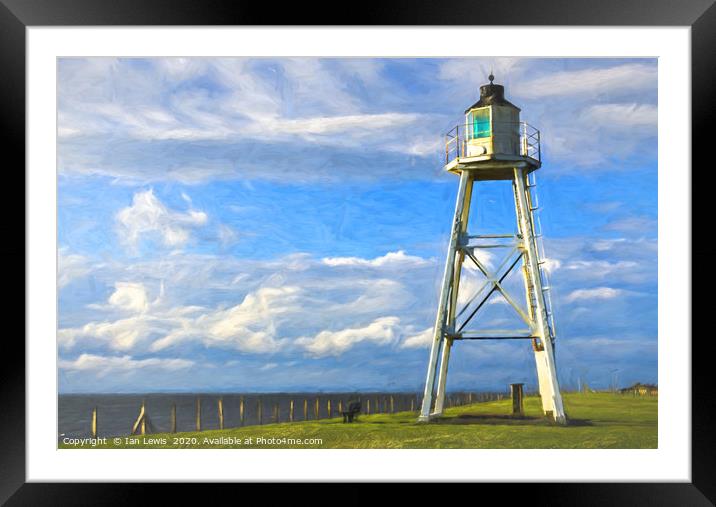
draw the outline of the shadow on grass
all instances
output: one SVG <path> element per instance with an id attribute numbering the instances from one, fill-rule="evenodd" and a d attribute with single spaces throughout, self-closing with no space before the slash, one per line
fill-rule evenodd
<path id="1" fill-rule="evenodd" d="M 469 425 L 469 424 L 486 425 L 542 426 L 558 426 L 555 422 L 549 418 L 545 417 L 523 416 L 519 416 L 499 414 L 463 414 L 453 417 L 444 417 L 436 419 L 432 422 L 436 424 Z M 592 426 L 593 424 L 590 420 L 569 418 L 567 426 Z"/>

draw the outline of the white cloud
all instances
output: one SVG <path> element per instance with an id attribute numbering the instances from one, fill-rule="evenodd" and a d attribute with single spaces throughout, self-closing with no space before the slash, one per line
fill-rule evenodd
<path id="1" fill-rule="evenodd" d="M 148 234 L 158 234 L 166 246 L 179 247 L 188 242 L 193 228 L 206 224 L 208 217 L 204 212 L 191 209 L 184 213 L 170 210 L 154 195 L 152 189 L 135 193 L 132 205 L 119 211 L 116 216 L 120 238 L 131 248 L 136 248 L 142 236 Z"/>
<path id="2" fill-rule="evenodd" d="M 466 304 L 475 294 L 475 293 L 487 283 L 487 281 L 484 277 L 473 274 L 471 271 L 464 271 L 461 275 L 460 283 L 458 291 L 458 303 L 462 305 Z M 483 295 L 487 293 L 484 290 Z"/>
<path id="3" fill-rule="evenodd" d="M 624 290 L 607 287 L 599 287 L 591 289 L 578 289 L 573 291 L 566 297 L 566 301 L 571 302 L 582 300 L 606 300 L 615 298 L 622 294 Z"/>
<path id="4" fill-rule="evenodd" d="M 115 292 L 110 296 L 108 301 L 110 305 L 125 310 L 133 312 L 145 312 L 149 306 L 146 290 L 143 284 L 139 283 L 121 282 L 115 283 Z"/>
<path id="5" fill-rule="evenodd" d="M 169 180 L 192 184 L 214 179 L 242 179 L 257 178 L 285 181 L 286 170 L 291 170 L 296 180 L 345 182 L 345 177 L 361 178 L 406 177 L 406 171 L 396 171 L 388 156 L 401 165 L 421 158 L 421 177 L 436 177 L 425 166 L 432 156 L 437 165 L 442 141 L 435 129 L 447 128 L 446 117 L 474 100 L 478 85 L 484 84 L 491 67 L 510 93 L 533 99 L 568 96 L 591 101 L 602 92 L 611 100 L 630 100 L 651 86 L 656 91 L 656 65 L 633 63 L 572 71 L 550 72 L 554 66 L 541 60 L 513 58 L 472 58 L 443 60 L 437 74 L 420 70 L 414 78 L 434 84 L 429 92 L 415 92 L 427 106 L 409 108 L 410 93 L 406 93 L 383 73 L 384 61 L 373 59 L 350 59 L 284 58 L 259 61 L 245 58 L 160 58 L 143 60 L 143 66 L 114 58 L 64 59 L 59 66 L 58 125 L 58 169 L 61 173 L 97 174 L 115 178 L 118 183 L 144 183 Z M 577 107 L 559 108 L 550 108 L 547 117 L 531 119 L 543 125 L 544 155 L 574 160 L 578 166 L 595 166 L 605 161 L 604 145 L 613 156 L 634 155 L 640 146 L 623 135 L 624 121 L 640 132 L 654 130 L 647 122 L 655 115 L 656 105 L 629 104 L 606 104 L 586 110 L 580 120 Z M 607 118 L 613 110 L 624 113 L 611 120 L 620 125 L 621 137 L 595 133 L 584 125 Z M 356 150 L 373 162 L 356 165 Z M 215 85 L 210 92 L 197 78 Z M 280 156 L 290 148 L 295 157 Z M 292 158 L 300 158 L 303 163 L 295 165 Z M 421 65 L 405 62 L 406 67 Z M 268 156 L 275 163 L 265 164 Z M 180 149 L 191 145 L 195 150 Z"/>
<path id="6" fill-rule="evenodd" d="M 590 96 L 601 93 L 638 91 L 650 88 L 655 88 L 657 80 L 657 69 L 655 65 L 649 65 L 638 63 L 625 64 L 607 68 L 591 68 L 579 70 L 555 72 L 527 81 L 519 83 L 513 91 L 517 95 L 526 98 L 541 98 L 559 96 L 573 96 L 577 95 Z"/>
<path id="7" fill-rule="evenodd" d="M 275 351 L 280 346 L 276 336 L 279 323 L 284 316 L 289 313 L 300 311 L 298 299 L 301 289 L 294 286 L 265 287 L 247 295 L 241 303 L 229 309 L 202 316 L 196 320 L 197 332 L 206 333 L 204 341 L 211 344 L 227 344 L 241 351 L 247 352 L 262 353 Z M 152 347 L 156 350 L 165 347 L 166 341 L 159 341 Z"/>
<path id="8" fill-rule="evenodd" d="M 646 234 L 656 231 L 657 220 L 653 218 L 642 216 L 633 216 L 619 219 L 609 223 L 603 228 L 606 230 L 612 230 L 624 232 L 640 232 Z"/>
<path id="9" fill-rule="evenodd" d="M 401 345 L 401 348 L 424 348 L 429 347 L 432 343 L 434 336 L 433 327 L 429 327 L 418 333 L 405 338 Z"/>
<path id="10" fill-rule="evenodd" d="M 387 278 L 353 278 L 343 281 L 339 278 L 334 279 L 326 288 L 338 295 L 349 298 L 349 301 L 327 301 L 324 309 L 332 315 L 339 315 L 355 319 L 383 313 L 388 309 L 396 311 L 406 308 L 415 303 L 415 296 L 399 281 Z"/>
<path id="11" fill-rule="evenodd" d="M 296 340 L 296 344 L 302 347 L 312 355 L 318 357 L 341 354 L 358 343 L 366 341 L 382 345 L 388 344 L 394 341 L 397 335 L 397 327 L 400 321 L 398 317 L 380 317 L 363 328 L 348 328 L 338 331 L 322 331 L 313 337 L 302 337 Z"/>
<path id="12" fill-rule="evenodd" d="M 58 251 L 58 277 L 57 281 L 59 289 L 65 287 L 73 280 L 84 277 L 91 272 L 91 267 L 87 258 L 78 254 L 69 254 L 67 248 L 60 248 Z"/>
<path id="13" fill-rule="evenodd" d="M 152 329 L 152 318 L 145 315 L 140 315 L 112 321 L 90 322 L 79 328 L 63 328 L 58 331 L 58 344 L 64 348 L 71 348 L 77 346 L 79 341 L 83 340 L 91 346 L 99 346 L 103 345 L 113 350 L 131 350 L 138 344 L 141 339 L 147 336 Z"/>
<path id="14" fill-rule="evenodd" d="M 59 359 L 58 364 L 59 368 L 68 371 L 92 371 L 97 372 L 99 376 L 119 371 L 120 372 L 134 371 L 146 369 L 179 370 L 189 368 L 195 363 L 189 360 L 174 358 L 169 359 L 159 358 L 135 359 L 128 355 L 120 356 L 103 356 L 85 353 L 73 360 Z"/>
<path id="15" fill-rule="evenodd" d="M 220 224 L 218 230 L 218 238 L 221 244 L 226 247 L 231 245 L 235 243 L 238 239 L 238 235 L 236 231 L 228 225 L 224 224 Z"/>
<path id="16" fill-rule="evenodd" d="M 638 263 L 634 261 L 617 261 L 613 262 L 600 260 L 591 261 L 583 260 L 574 260 L 565 265 L 565 270 L 578 271 L 586 273 L 596 278 L 600 278 L 616 272 L 625 271 L 638 267 Z"/>
<path id="17" fill-rule="evenodd" d="M 63 62 L 61 69 L 59 135 L 68 138 L 105 132 L 138 140 L 221 141 L 283 139 L 294 136 L 306 141 L 328 142 L 343 145 L 348 140 L 371 138 L 379 141 L 387 132 L 405 128 L 421 119 L 419 114 L 398 112 L 362 113 L 360 101 L 346 90 L 344 78 L 315 58 L 283 58 L 272 63 L 282 70 L 286 86 L 283 93 L 277 88 L 275 80 L 268 79 L 253 71 L 251 59 L 239 58 L 194 59 L 190 58 L 156 58 L 141 71 L 107 57 L 104 65 L 94 65 L 93 59 L 79 60 L 72 66 Z M 361 63 L 346 63 L 339 66 L 352 76 L 359 75 L 367 82 L 378 83 L 379 64 L 366 60 Z M 201 76 L 215 81 L 222 91 L 210 94 L 203 88 L 178 86 L 186 81 Z M 86 72 L 90 82 L 83 86 L 94 91 L 84 96 L 73 93 L 67 85 Z M 128 85 L 108 96 L 96 91 L 118 80 Z M 298 113 L 293 118 L 282 115 L 286 103 L 294 102 Z M 347 116 L 344 111 L 357 111 Z M 163 93 L 167 100 L 158 100 Z"/>
<path id="18" fill-rule="evenodd" d="M 616 238 L 614 239 L 599 239 L 592 242 L 592 247 L 595 251 L 602 252 L 613 250 L 617 245 L 623 244 L 627 242 L 627 238 Z"/>
<path id="19" fill-rule="evenodd" d="M 189 306 L 177 307 L 166 310 L 157 309 L 150 315 L 138 317 L 132 321 L 125 319 L 113 323 L 89 324 L 80 330 L 75 330 L 75 335 L 103 335 L 111 338 L 111 342 L 115 347 L 126 327 L 132 328 L 136 331 L 131 346 L 141 343 L 149 339 L 153 340 L 147 349 L 156 352 L 187 343 L 193 342 L 212 347 L 229 348 L 248 353 L 264 353 L 275 352 L 283 341 L 277 338 L 277 330 L 286 319 L 288 314 L 300 312 L 297 298 L 300 288 L 287 286 L 285 287 L 263 287 L 246 295 L 241 303 L 230 308 L 209 310 L 203 307 Z M 67 339 L 73 336 L 71 329 L 60 331 L 66 335 L 65 341 L 69 347 L 75 342 Z"/>
<path id="20" fill-rule="evenodd" d="M 341 257 L 323 258 L 322 262 L 326 265 L 334 267 L 341 266 L 363 266 L 374 267 L 397 266 L 404 266 L 408 265 L 417 266 L 421 266 L 429 263 L 429 261 L 420 257 L 408 255 L 402 250 L 394 252 L 390 252 L 383 256 L 372 259 L 368 259 L 357 257 Z"/>
<path id="21" fill-rule="evenodd" d="M 361 138 L 378 135 L 381 130 L 399 128 L 403 129 L 420 120 L 421 116 L 416 114 L 400 113 L 382 113 L 378 114 L 363 114 L 336 116 L 322 116 L 281 120 L 277 128 L 275 118 L 269 118 L 262 122 L 254 124 L 250 131 L 254 128 L 265 137 L 280 137 L 289 134 L 295 134 L 306 140 L 319 139 L 315 136 L 329 134 L 343 134 L 350 133 L 351 139 Z"/>
<path id="22" fill-rule="evenodd" d="M 497 76 L 497 82 L 504 82 L 504 78 L 520 74 L 521 68 L 528 60 L 521 58 L 514 58 L 498 57 L 496 58 L 483 58 L 477 59 L 473 58 L 451 59 L 444 62 L 440 65 L 438 77 L 444 80 L 455 81 L 464 87 L 466 83 L 470 84 L 473 88 L 473 94 L 475 87 L 486 83 L 491 71 Z"/>
<path id="23" fill-rule="evenodd" d="M 560 260 L 552 258 L 543 258 L 542 261 L 542 267 L 548 274 L 552 274 L 562 266 L 562 262 Z"/>
<path id="24" fill-rule="evenodd" d="M 613 129 L 616 128 L 631 129 L 639 127 L 649 127 L 653 129 L 655 134 L 658 117 L 658 111 L 656 106 L 651 104 L 644 104 L 631 103 L 627 104 L 597 104 L 589 107 L 583 111 L 582 117 L 585 121 L 597 123 L 607 128 Z"/>
<path id="25" fill-rule="evenodd" d="M 474 256 L 483 267 L 490 271 L 496 269 L 495 261 L 499 259 L 496 254 L 484 248 L 475 248 L 472 252 Z M 463 266 L 463 268 L 469 272 L 483 273 L 470 258 L 466 256 Z"/>
<path id="26" fill-rule="evenodd" d="M 71 349 L 79 346 L 123 351 L 136 350 L 147 343 L 152 336 L 168 334 L 177 329 L 186 328 L 194 315 L 202 311 L 203 307 L 193 306 L 181 306 L 169 308 L 164 308 L 164 281 L 159 282 L 159 294 L 154 301 L 150 303 L 145 284 L 130 282 L 116 282 L 114 291 L 108 299 L 107 304 L 92 304 L 87 306 L 98 312 L 109 312 L 108 318 L 87 323 L 78 327 L 66 327 L 58 330 L 58 345 L 65 349 Z M 118 313 L 123 316 L 114 320 L 110 318 Z"/>
<path id="27" fill-rule="evenodd" d="M 428 326 L 434 318 L 437 302 L 439 280 L 442 270 L 435 262 L 397 252 L 371 259 L 345 258 L 333 262 L 303 254 L 268 260 L 251 260 L 222 255 L 199 255 L 179 252 L 156 260 L 144 260 L 127 264 L 103 261 L 101 265 L 91 265 L 94 283 L 102 293 L 108 288 L 110 302 L 94 306 L 90 315 L 84 302 L 63 313 L 58 339 L 62 353 L 119 351 L 135 355 L 153 353 L 191 358 L 197 349 L 216 348 L 250 354 L 276 354 L 289 357 L 301 350 L 318 357 L 342 354 L 358 343 L 380 345 L 394 342 L 407 350 L 417 348 L 429 338 Z M 558 254 L 562 266 L 554 275 L 555 289 L 569 296 L 555 298 L 555 303 L 572 306 L 590 298 L 613 298 L 623 294 L 645 293 L 638 285 L 654 280 L 648 257 L 655 255 L 656 242 L 605 240 L 601 245 L 597 240 L 550 241 L 548 250 Z M 464 271 L 458 300 L 463 304 L 483 278 L 477 272 Z M 524 300 L 520 272 L 505 280 L 505 288 L 518 302 Z M 624 288 L 600 287 L 599 273 L 620 272 L 619 282 L 631 285 Z M 502 296 L 496 295 L 489 299 L 505 308 L 494 306 L 489 310 L 514 317 Z M 603 256 L 607 250 L 610 260 L 594 259 L 593 255 Z M 162 297 L 157 297 L 163 282 L 166 288 Z M 557 317 L 565 314 L 558 308 Z"/>

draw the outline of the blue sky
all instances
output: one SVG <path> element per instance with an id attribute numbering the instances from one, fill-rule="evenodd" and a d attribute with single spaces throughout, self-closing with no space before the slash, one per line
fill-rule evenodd
<path id="1" fill-rule="evenodd" d="M 562 387 L 575 388 L 580 379 L 596 387 L 657 380 L 657 67 L 654 59 L 322 59 L 164 58 L 158 59 L 72 58 L 58 61 L 58 136 L 59 380 L 61 392 L 363 390 L 421 390 L 458 179 L 443 172 L 443 134 L 459 121 L 465 108 L 475 102 L 491 68 L 525 121 L 541 129 L 543 161 L 538 188 L 558 331 L 557 360 Z M 534 360 L 528 343 L 468 342 L 455 344 L 448 389 L 502 389 L 511 381 L 535 388 Z M 474 232 L 514 232 L 515 224 L 510 185 L 501 182 L 477 184 L 471 226 Z M 494 302 L 483 323 L 509 320 L 505 306 Z M 467 300 L 480 278 L 468 272 L 460 296 Z M 519 295 L 519 278 L 507 280 Z"/>

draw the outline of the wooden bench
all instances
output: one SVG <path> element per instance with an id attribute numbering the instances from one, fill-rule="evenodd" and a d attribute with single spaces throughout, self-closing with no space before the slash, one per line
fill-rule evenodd
<path id="1" fill-rule="evenodd" d="M 343 419 L 343 423 L 352 423 L 357 416 L 361 410 L 361 404 L 359 401 L 355 401 L 349 403 L 346 411 L 341 412 Z"/>

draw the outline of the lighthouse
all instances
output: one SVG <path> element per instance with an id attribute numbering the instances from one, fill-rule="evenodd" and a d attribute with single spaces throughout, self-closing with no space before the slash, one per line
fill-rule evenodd
<path id="1" fill-rule="evenodd" d="M 426 421 L 442 415 L 451 349 L 456 340 L 523 340 L 530 344 L 534 353 L 539 392 L 544 413 L 558 423 L 567 423 L 558 383 L 554 351 L 556 335 L 540 225 L 536 195 L 536 172 L 541 166 L 540 132 L 520 119 L 520 108 L 506 100 L 504 86 L 494 83 L 494 76 L 490 74 L 489 83 L 481 86 L 479 100 L 464 111 L 464 119 L 445 135 L 445 170 L 459 176 L 459 184 L 430 352 L 422 407 L 419 420 Z M 507 180 L 512 182 L 516 222 L 515 231 L 503 234 L 470 234 L 468 228 L 473 189 L 477 183 L 493 180 Z M 484 329 L 476 324 L 491 296 L 498 292 L 514 310 L 522 325 L 519 329 Z M 485 281 L 481 288 L 464 302 L 458 298 L 461 275 L 465 262 L 484 276 Z M 515 269 L 521 270 L 525 290 L 519 297 L 509 293 L 502 282 Z M 483 259 L 480 249 L 502 252 L 502 262 L 493 270 Z"/>

